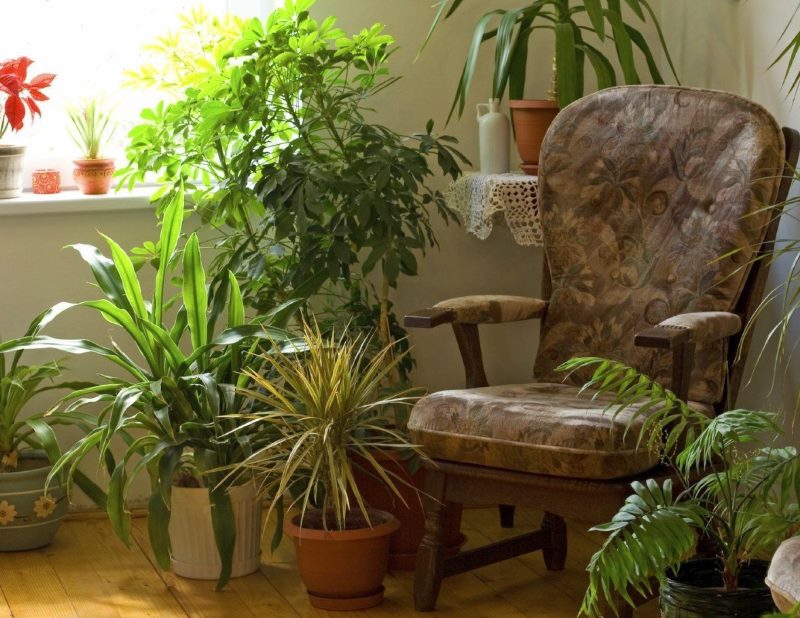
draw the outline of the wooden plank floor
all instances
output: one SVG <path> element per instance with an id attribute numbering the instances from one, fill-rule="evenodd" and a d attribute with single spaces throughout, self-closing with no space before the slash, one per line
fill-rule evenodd
<path id="1" fill-rule="evenodd" d="M 273 556 L 265 551 L 261 572 L 232 581 L 224 592 L 213 593 L 213 583 L 183 579 L 157 569 L 148 546 L 145 519 L 134 519 L 134 542 L 130 549 L 114 536 L 107 520 L 93 518 L 65 522 L 51 547 L 31 552 L 0 554 L 0 617 L 13 616 L 18 618 L 75 616 L 93 618 L 118 616 L 267 617 L 398 617 L 415 615 L 412 599 L 413 577 L 411 573 L 394 573 L 386 577 L 386 598 L 382 606 L 362 612 L 345 613 L 321 612 L 310 607 L 293 561 L 293 551 L 286 541 Z M 556 574 L 547 571 L 538 552 L 444 580 L 436 614 L 430 617 L 563 618 L 576 616 L 586 583 L 585 566 L 600 541 L 580 525 L 570 524 L 567 569 Z M 462 527 L 473 546 L 537 527 L 541 515 L 524 509 L 517 513 L 517 528 L 511 531 L 499 529 L 496 509 L 467 509 Z M 636 612 L 637 618 L 653 618 L 659 614 L 653 601 Z"/>

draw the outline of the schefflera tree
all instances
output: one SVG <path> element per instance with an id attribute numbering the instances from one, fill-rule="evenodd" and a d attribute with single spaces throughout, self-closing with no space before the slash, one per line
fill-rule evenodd
<path id="1" fill-rule="evenodd" d="M 375 96 L 397 83 L 387 70 L 394 42 L 379 23 L 350 37 L 336 27 L 334 16 L 319 22 L 308 14 L 314 0 L 290 0 L 265 20 L 214 19 L 197 12 L 185 17 L 182 31 L 163 37 L 156 46 L 162 63 L 146 65 L 132 75 L 133 81 L 147 85 L 164 79 L 177 98 L 142 111 L 142 122 L 131 131 L 124 182 L 131 186 L 153 171 L 164 184 L 155 196 L 159 208 L 184 190 L 205 225 L 218 230 L 212 297 L 225 298 L 229 271 L 238 274 L 246 304 L 258 312 L 291 299 L 303 299 L 307 319 L 312 312 L 323 327 L 345 319 L 352 329 L 377 330 L 381 347 L 406 335 L 393 313 L 390 293 L 403 275 L 417 275 L 417 256 L 437 244 L 431 218 L 437 214 L 448 222 L 455 218 L 434 182 L 436 170 L 455 179 L 465 158 L 454 148 L 456 138 L 434 135 L 432 120 L 419 134 L 403 135 L 374 120 Z M 404 379 L 413 363 L 406 355 L 394 378 Z M 405 353 L 406 341 L 399 341 L 398 350 Z"/>

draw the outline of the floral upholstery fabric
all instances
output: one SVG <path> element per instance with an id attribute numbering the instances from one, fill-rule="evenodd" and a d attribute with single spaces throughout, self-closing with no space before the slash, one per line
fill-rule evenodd
<path id="1" fill-rule="evenodd" d="M 662 327 L 686 329 L 692 331 L 692 339 L 696 342 L 710 342 L 720 340 L 738 333 L 742 327 L 742 320 L 738 315 L 726 312 L 710 312 L 705 312 L 678 314 L 661 322 L 658 326 Z"/>
<path id="2" fill-rule="evenodd" d="M 474 295 L 449 299 L 436 304 L 434 309 L 446 309 L 454 311 L 455 315 L 454 321 L 460 323 L 498 323 L 524 320 L 541 317 L 544 313 L 547 305 L 545 301 L 538 299 L 518 296 L 498 295 Z"/>
<path id="3" fill-rule="evenodd" d="M 413 439 L 433 458 L 546 475 L 590 479 L 611 479 L 624 477 L 648 470 L 658 462 L 657 455 L 646 451 L 646 446 L 635 448 L 647 413 L 635 420 L 626 436 L 625 431 L 636 409 L 633 405 L 615 416 L 612 411 L 604 411 L 610 398 L 600 397 L 593 401 L 589 395 L 578 396 L 579 387 L 565 384 L 534 383 L 437 392 L 424 398 L 415 405 L 408 426 Z M 692 404 L 696 409 L 710 413 L 702 404 Z"/>
<path id="4" fill-rule="evenodd" d="M 551 127 L 542 148 L 539 187 L 545 250 L 552 278 L 552 294 L 544 322 L 535 371 L 537 381 L 560 381 L 564 377 L 554 368 L 576 355 L 602 356 L 625 362 L 665 382 L 671 373 L 667 354 L 634 347 L 634 334 L 679 313 L 734 310 L 748 271 L 743 268 L 763 239 L 770 212 L 761 208 L 775 200 L 784 162 L 784 140 L 779 126 L 764 108 L 731 94 L 667 86 L 639 86 L 607 89 L 578 101 L 561 111 Z M 690 398 L 711 404 L 720 400 L 723 386 L 725 341 L 714 341 L 697 346 Z M 739 246 L 743 251 L 718 259 Z M 574 375 L 577 384 L 587 376 Z"/>

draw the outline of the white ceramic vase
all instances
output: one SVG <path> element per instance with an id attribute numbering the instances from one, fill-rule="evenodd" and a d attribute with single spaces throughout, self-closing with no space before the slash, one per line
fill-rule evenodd
<path id="1" fill-rule="evenodd" d="M 500 99 L 490 99 L 488 104 L 477 104 L 477 119 L 479 127 L 480 169 L 482 174 L 499 174 L 508 173 L 510 168 L 510 140 L 511 132 L 509 118 L 500 111 Z"/>
<path id="2" fill-rule="evenodd" d="M 210 502 L 207 488 L 195 488 L 173 487 L 172 491 L 169 533 L 172 551 L 171 560 L 173 571 L 178 575 L 193 579 L 213 580 L 219 577 L 221 564 L 212 527 Z M 261 512 L 261 501 L 257 498 L 255 486 L 251 484 L 233 487 L 229 491 L 233 508 L 236 530 L 236 540 L 233 557 L 231 577 L 237 577 L 247 575 L 258 570 L 260 562 Z"/>
<path id="3" fill-rule="evenodd" d="M 25 150 L 25 146 L 0 145 L 0 199 L 12 198 L 17 197 L 21 194 L 23 186 L 23 162 Z"/>

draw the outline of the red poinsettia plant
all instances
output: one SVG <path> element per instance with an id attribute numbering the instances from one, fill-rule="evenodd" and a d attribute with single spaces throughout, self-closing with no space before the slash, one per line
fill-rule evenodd
<path id="1" fill-rule="evenodd" d="M 13 131 L 19 131 L 23 126 L 27 108 L 30 112 L 32 120 L 36 115 L 41 115 L 37 101 L 44 101 L 49 99 L 41 90 L 50 86 L 56 75 L 51 73 L 45 73 L 39 74 L 27 81 L 28 68 L 33 62 L 29 57 L 22 56 L 18 58 L 0 62 L 0 101 L 5 94 L 5 102 L 0 113 L 0 139 L 9 128 Z"/>

